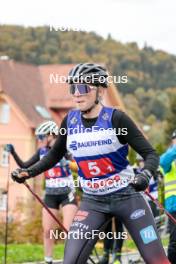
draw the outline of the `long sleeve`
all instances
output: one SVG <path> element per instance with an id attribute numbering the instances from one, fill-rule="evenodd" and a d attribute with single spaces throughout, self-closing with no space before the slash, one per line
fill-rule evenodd
<path id="1" fill-rule="evenodd" d="M 149 170 L 153 175 L 155 174 L 159 164 L 159 158 L 156 152 L 151 145 L 147 140 L 142 133 L 137 127 L 130 117 L 123 112 L 121 111 L 115 110 L 113 114 L 112 123 L 113 123 L 113 127 L 118 131 L 119 128 L 123 129 L 124 128 L 128 129 L 127 130 L 127 134 L 125 135 L 119 135 L 118 138 L 121 144 L 127 144 L 127 143 L 138 153 L 144 158 L 145 163 L 144 168 Z"/>
<path id="2" fill-rule="evenodd" d="M 14 150 L 12 154 L 13 157 L 20 168 L 27 168 L 39 161 L 40 157 L 39 156 L 39 151 L 36 152 L 30 159 L 26 161 L 22 161 L 21 159 L 15 150 Z"/>

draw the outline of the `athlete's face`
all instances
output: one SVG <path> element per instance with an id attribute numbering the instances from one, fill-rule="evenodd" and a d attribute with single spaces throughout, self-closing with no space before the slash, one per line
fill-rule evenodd
<path id="1" fill-rule="evenodd" d="M 44 147 L 45 146 L 49 146 L 53 145 L 54 141 L 55 143 L 55 139 L 56 137 L 55 136 L 48 134 L 50 135 L 44 135 L 39 139 L 40 145 Z"/>
<path id="2" fill-rule="evenodd" d="M 95 103 L 96 100 L 97 88 L 98 90 L 98 96 L 101 96 L 103 92 L 102 93 L 102 88 L 99 88 L 99 90 L 97 87 L 93 86 L 90 86 L 91 89 L 90 90 L 88 93 L 82 94 L 76 89 L 74 94 L 72 94 L 73 100 L 76 105 L 77 108 L 82 111 L 86 111 L 88 109 Z"/>

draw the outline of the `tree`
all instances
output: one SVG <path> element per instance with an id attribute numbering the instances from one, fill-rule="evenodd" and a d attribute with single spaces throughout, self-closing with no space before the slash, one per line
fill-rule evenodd
<path id="1" fill-rule="evenodd" d="M 173 132 L 176 128 L 176 93 L 172 92 L 174 93 L 170 93 L 170 106 L 169 113 L 166 119 L 167 121 L 167 125 L 165 130 L 166 134 L 166 141 L 169 142 L 171 138 L 171 136 Z"/>

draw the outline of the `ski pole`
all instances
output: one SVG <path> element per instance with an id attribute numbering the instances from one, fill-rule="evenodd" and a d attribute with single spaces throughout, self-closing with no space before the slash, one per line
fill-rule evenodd
<path id="1" fill-rule="evenodd" d="M 156 199 L 147 191 L 145 191 L 145 193 L 158 207 L 165 212 L 167 216 L 171 219 L 174 224 L 176 224 L 176 220 L 163 206 L 159 203 L 157 199 Z"/>
<path id="2" fill-rule="evenodd" d="M 5 224 L 5 241 L 4 256 L 4 264 L 8 263 L 7 262 L 7 253 L 8 237 L 8 219 L 9 203 L 8 205 L 9 201 L 8 202 L 9 198 L 9 183 L 10 167 L 10 156 L 8 153 L 8 169 L 7 174 L 8 172 L 7 176 L 6 191 L 6 209 Z"/>
<path id="3" fill-rule="evenodd" d="M 56 217 L 46 205 L 41 199 L 31 188 L 28 184 L 27 182 L 22 183 L 25 185 L 32 194 L 40 203 L 47 211 L 53 218 L 62 229 L 67 233 L 68 233 L 68 231 L 63 225 Z M 94 264 L 95 264 L 95 263 L 91 257 L 89 255 L 89 260 Z"/>
<path id="4" fill-rule="evenodd" d="M 47 211 L 62 229 L 67 233 L 68 233 L 68 231 L 63 225 L 56 217 L 52 212 L 41 199 L 31 188 L 28 184 L 29 183 L 24 182 L 24 184 L 32 194 L 40 203 Z"/>

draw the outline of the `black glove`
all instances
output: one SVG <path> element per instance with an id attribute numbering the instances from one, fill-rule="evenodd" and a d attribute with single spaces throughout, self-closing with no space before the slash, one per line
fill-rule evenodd
<path id="1" fill-rule="evenodd" d="M 28 170 L 26 169 L 17 169 L 11 173 L 11 178 L 14 179 L 12 180 L 17 182 L 20 183 L 24 183 L 25 181 L 26 180 L 32 177 L 30 175 L 28 176 L 19 177 L 19 173 L 24 172 L 22 171 L 28 172 Z"/>
<path id="2" fill-rule="evenodd" d="M 14 146 L 11 144 L 6 144 L 4 148 L 4 150 L 12 154 L 13 152 L 14 154 Z"/>
<path id="3" fill-rule="evenodd" d="M 145 169 L 142 172 L 136 175 L 135 176 L 133 182 L 131 184 L 135 189 L 137 191 L 142 191 L 146 190 L 149 185 L 149 182 L 152 176 L 149 170 Z"/>

